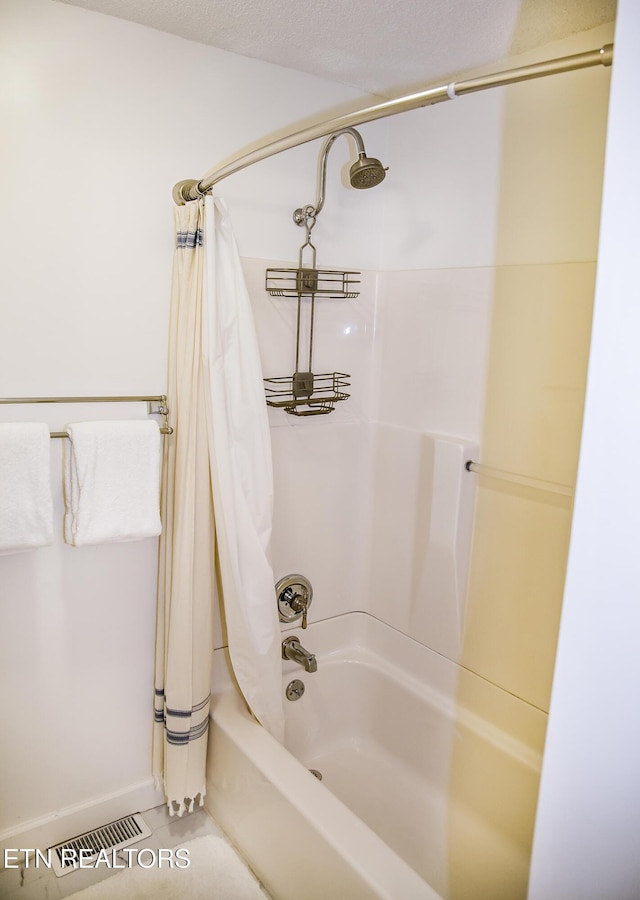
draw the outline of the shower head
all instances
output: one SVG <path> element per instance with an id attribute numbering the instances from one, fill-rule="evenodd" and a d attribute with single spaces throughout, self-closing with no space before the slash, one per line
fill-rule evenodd
<path id="1" fill-rule="evenodd" d="M 351 136 L 355 143 L 358 154 L 358 160 L 351 166 L 349 175 L 351 187 L 358 189 L 365 189 L 376 186 L 385 178 L 386 170 L 378 159 L 367 157 L 363 140 L 359 132 L 355 128 L 347 127 L 329 135 L 322 148 L 319 160 L 318 187 L 318 197 L 314 206 L 308 205 L 295 210 L 293 216 L 295 222 L 299 225 L 307 224 L 317 216 L 323 208 L 325 196 L 327 157 L 330 149 L 336 139 L 343 134 Z"/>
<path id="2" fill-rule="evenodd" d="M 360 189 L 366 189 L 377 186 L 385 177 L 386 170 L 378 159 L 367 157 L 365 153 L 361 152 L 358 159 L 351 167 L 349 173 L 350 183 L 353 188 Z"/>

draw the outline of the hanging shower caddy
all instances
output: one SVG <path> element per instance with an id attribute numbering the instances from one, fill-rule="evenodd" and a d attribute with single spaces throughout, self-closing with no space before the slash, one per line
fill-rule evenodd
<path id="1" fill-rule="evenodd" d="M 298 416 L 321 415 L 333 412 L 336 403 L 349 398 L 350 375 L 340 372 L 318 374 L 312 371 L 315 307 L 315 298 L 348 299 L 359 296 L 359 272 L 339 270 L 319 269 L 316 264 L 316 249 L 311 240 L 311 232 L 324 203 L 328 152 L 337 138 L 342 135 L 349 135 L 355 143 L 359 159 L 350 167 L 349 178 L 351 186 L 357 189 L 366 189 L 377 185 L 384 179 L 386 171 L 379 160 L 367 156 L 361 135 L 355 128 L 347 127 L 329 135 L 322 146 L 319 163 L 318 196 L 314 207 L 309 205 L 296 209 L 293 215 L 295 223 L 306 228 L 306 240 L 300 248 L 297 268 L 271 268 L 266 270 L 265 288 L 272 297 L 297 297 L 297 314 L 295 372 L 289 376 L 264 379 L 267 405 L 284 409 L 287 413 Z M 308 298 L 308 334 L 306 370 L 301 370 L 301 342 L 303 307 L 302 298 Z"/>
<path id="2" fill-rule="evenodd" d="M 316 221 L 315 210 L 310 206 L 296 211 L 293 219 L 306 228 L 306 240 L 300 248 L 297 268 L 271 268 L 266 270 L 265 287 L 270 296 L 297 298 L 295 370 L 292 375 L 264 379 L 266 400 L 269 406 L 282 408 L 288 414 L 299 416 L 324 415 L 332 412 L 337 402 L 345 400 L 350 396 L 346 389 L 350 386 L 350 375 L 342 372 L 313 373 L 313 351 L 316 296 L 334 299 L 349 299 L 359 296 L 359 272 L 339 270 L 318 269 L 316 265 L 316 249 L 311 240 L 311 231 Z M 301 370 L 303 355 L 302 338 L 303 298 L 308 298 L 308 334 L 306 350 L 306 370 Z"/>

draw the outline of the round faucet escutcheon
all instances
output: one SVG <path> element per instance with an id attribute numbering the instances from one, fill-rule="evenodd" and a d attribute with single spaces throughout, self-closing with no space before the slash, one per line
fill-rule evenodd
<path id="1" fill-rule="evenodd" d="M 290 623 L 302 620 L 301 624 L 303 628 L 307 628 L 307 621 L 308 609 L 312 602 L 313 590 L 310 582 L 305 576 L 298 574 L 291 574 L 280 579 L 275 586 L 275 592 L 280 622 Z"/>

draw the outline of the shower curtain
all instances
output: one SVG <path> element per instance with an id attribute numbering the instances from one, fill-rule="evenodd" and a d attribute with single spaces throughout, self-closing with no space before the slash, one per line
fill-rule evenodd
<path id="1" fill-rule="evenodd" d="M 214 642 L 213 611 L 219 590 L 234 677 L 252 713 L 280 742 L 283 738 L 280 641 L 273 575 L 269 559 L 273 494 L 270 440 L 259 355 L 250 304 L 225 203 L 208 196 L 175 209 L 176 239 L 172 285 L 167 396 L 175 434 L 164 442 L 162 493 L 163 532 L 160 538 L 156 643 L 153 763 L 156 786 L 164 788 L 170 810 L 179 814 L 203 801 L 211 677 Z"/>

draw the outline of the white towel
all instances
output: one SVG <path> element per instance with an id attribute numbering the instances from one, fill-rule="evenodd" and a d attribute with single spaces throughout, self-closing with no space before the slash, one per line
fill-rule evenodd
<path id="1" fill-rule="evenodd" d="M 50 436 L 48 428 L 44 423 L 2 423 L 0 427 L 0 553 L 11 553 L 49 545 L 53 543 L 53 508 L 50 483 Z"/>
<path id="2" fill-rule="evenodd" d="M 65 446 L 64 483 L 65 512 L 64 523 L 64 540 L 74 546 L 135 540 L 159 535 L 161 531 L 159 503 L 160 481 L 160 433 L 157 423 L 152 420 L 77 422 L 66 427 L 70 437 Z"/>

